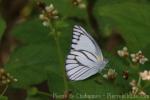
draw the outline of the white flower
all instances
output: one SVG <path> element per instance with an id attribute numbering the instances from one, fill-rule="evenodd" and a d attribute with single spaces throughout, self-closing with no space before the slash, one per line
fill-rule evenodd
<path id="1" fill-rule="evenodd" d="M 140 76 L 142 80 L 150 80 L 150 71 L 145 70 L 144 72 L 140 72 Z"/>
<path id="2" fill-rule="evenodd" d="M 146 61 L 148 61 L 148 58 L 143 59 Z"/>
<path id="3" fill-rule="evenodd" d="M 134 86 L 132 88 L 132 92 L 135 93 L 139 92 L 138 91 L 138 87 Z"/>
<path id="4" fill-rule="evenodd" d="M 131 86 L 136 86 L 136 84 L 137 84 L 135 80 L 132 80 L 130 83 Z"/>
<path id="5" fill-rule="evenodd" d="M 6 72 L 5 71 L 3 68 L 0 68 L 0 75 Z"/>
<path id="6" fill-rule="evenodd" d="M 53 19 L 58 19 L 60 17 L 58 16 L 54 16 Z"/>
<path id="7" fill-rule="evenodd" d="M 139 60 L 136 59 L 134 58 L 131 60 L 135 63 Z"/>
<path id="8" fill-rule="evenodd" d="M 86 4 L 82 1 L 84 0 L 72 0 L 73 5 L 74 5 L 82 9 L 85 8 L 86 8 Z"/>
<path id="9" fill-rule="evenodd" d="M 130 55 L 133 62 L 136 63 L 145 64 L 146 61 L 147 63 L 148 59 L 149 58 L 146 58 L 143 54 L 141 50 L 139 51 L 137 52 L 139 53 L 132 54 Z"/>
<path id="10" fill-rule="evenodd" d="M 109 75 L 105 74 L 102 76 L 106 79 L 109 77 L 107 76 Z"/>
<path id="11" fill-rule="evenodd" d="M 43 21 L 42 22 L 43 26 L 49 26 L 49 22 L 53 19 L 58 19 L 59 18 L 58 13 L 58 11 L 54 8 L 53 4 L 49 4 L 51 5 L 47 6 L 44 8 L 39 16 L 39 19 Z"/>
<path id="12" fill-rule="evenodd" d="M 83 2 L 82 4 L 79 4 L 79 8 L 82 8 L 80 9 L 86 8 L 86 6 Z"/>
<path id="13" fill-rule="evenodd" d="M 52 11 L 53 16 L 54 15 L 58 14 L 58 10 L 53 10 L 55 11 Z"/>
<path id="14" fill-rule="evenodd" d="M 15 78 L 14 77 L 14 82 L 17 82 L 19 80 Z"/>
<path id="15" fill-rule="evenodd" d="M 123 51 L 128 51 L 128 48 L 127 47 L 123 47 Z"/>
<path id="16" fill-rule="evenodd" d="M 108 72 L 108 76 L 116 73 L 114 69 L 109 69 Z"/>
<path id="17" fill-rule="evenodd" d="M 117 51 L 117 52 L 120 57 L 123 57 L 124 56 L 124 52 L 120 50 Z"/>
<path id="18" fill-rule="evenodd" d="M 142 51 L 140 50 L 137 52 L 140 54 L 142 54 Z"/>
<path id="19" fill-rule="evenodd" d="M 105 73 L 103 76 L 105 79 L 114 80 L 116 78 L 117 74 L 117 72 L 113 69 L 109 69 L 106 75 Z"/>
<path id="20" fill-rule="evenodd" d="M 12 82 L 17 82 L 18 80 L 5 71 L 3 68 L 0 68 L 0 86 L 8 84 Z"/>
<path id="21" fill-rule="evenodd" d="M 139 59 L 139 63 L 143 64 L 148 60 L 144 60 L 147 58 L 141 58 L 143 59 Z"/>
<path id="22" fill-rule="evenodd" d="M 129 55 L 133 58 L 137 55 L 134 54 Z"/>
<path id="23" fill-rule="evenodd" d="M 50 12 L 55 9 L 54 8 L 53 4 L 49 4 L 51 5 L 45 7 L 45 10 L 48 12 Z"/>
<path id="24" fill-rule="evenodd" d="M 146 94 L 138 85 L 136 81 L 134 80 L 133 79 L 130 83 L 130 84 L 132 87 L 132 93 L 131 91 L 132 95 L 136 95 L 145 96 Z"/>
<path id="25" fill-rule="evenodd" d="M 42 14 L 40 14 L 39 17 L 39 19 L 44 20 L 45 16 Z"/>
<path id="26" fill-rule="evenodd" d="M 127 47 L 123 47 L 123 49 L 122 50 L 118 50 L 117 53 L 120 57 L 125 57 L 129 55 Z"/>
<path id="27" fill-rule="evenodd" d="M 146 96 L 147 95 L 144 91 L 140 91 L 139 94 L 141 96 Z"/>
<path id="28" fill-rule="evenodd" d="M 49 22 L 47 21 L 45 21 L 41 24 L 43 24 L 43 26 L 49 26 Z"/>

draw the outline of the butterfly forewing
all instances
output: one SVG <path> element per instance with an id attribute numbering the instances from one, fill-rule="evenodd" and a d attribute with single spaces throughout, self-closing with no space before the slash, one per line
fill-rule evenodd
<path id="1" fill-rule="evenodd" d="M 99 47 L 93 38 L 80 26 L 75 25 L 73 29 L 73 36 L 71 48 L 69 55 L 67 56 L 66 65 L 66 71 L 68 76 L 70 80 L 82 80 L 87 78 L 95 74 L 99 71 L 98 68 L 101 61 L 103 61 L 103 57 L 101 51 Z"/>

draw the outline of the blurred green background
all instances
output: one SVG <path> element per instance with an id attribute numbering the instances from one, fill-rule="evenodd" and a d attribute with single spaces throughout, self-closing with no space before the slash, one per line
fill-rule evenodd
<path id="1" fill-rule="evenodd" d="M 46 5 L 53 4 L 58 11 L 60 15 L 60 19 L 54 22 L 55 23 L 55 27 L 60 33 L 59 38 L 61 53 L 63 57 L 63 61 L 65 62 L 65 58 L 69 51 L 71 43 L 72 31 L 73 25 L 79 24 L 85 28 L 95 39 L 100 46 L 103 52 L 105 58 L 109 59 L 109 63 L 107 64 L 106 68 L 113 68 L 118 72 L 118 76 L 114 82 L 103 79 L 102 75 L 97 74 L 83 81 L 74 82 L 70 81 L 67 81 L 69 89 L 74 97 L 73 100 L 81 100 L 78 98 L 80 94 L 101 95 L 105 95 L 101 98 L 106 99 L 104 98 L 108 99 L 107 95 L 109 93 L 113 95 L 124 95 L 131 92 L 131 88 L 129 82 L 133 79 L 138 79 L 139 72 L 150 68 L 150 64 L 149 62 L 142 65 L 137 65 L 136 67 L 132 67 L 124 60 L 120 58 L 116 55 L 117 50 L 126 45 L 131 52 L 136 52 L 141 49 L 147 58 L 150 58 L 150 1 L 148 0 L 104 0 L 85 0 L 81 1 L 86 5 L 86 8 L 81 8 L 77 6 L 73 5 L 71 0 L 42 0 Z M 10 84 L 8 89 L 4 96 L 2 100 L 7 100 L 8 96 L 9 100 L 53 100 L 53 94 L 59 95 L 63 95 L 65 90 L 63 79 L 63 72 L 62 68 L 65 66 L 60 65 L 59 60 L 59 56 L 57 52 L 57 49 L 53 35 L 50 35 L 50 29 L 43 26 L 39 18 L 40 11 L 39 10 L 37 4 L 39 1 L 34 0 L 29 1 L 25 0 L 21 1 L 17 0 L 13 1 L 5 0 L 0 0 L 0 7 L 1 11 L 0 22 L 0 33 L 1 41 L 4 37 L 4 33 L 8 33 L 16 39 L 18 39 L 17 45 L 8 40 L 1 42 L 1 49 L 0 50 L 2 57 L 1 59 L 6 58 L 10 59 L 6 61 L 0 61 L 6 70 L 8 72 L 16 78 L 18 79 L 18 82 Z M 129 70 L 130 76 L 128 80 L 124 80 L 121 75 L 124 70 Z M 145 90 L 148 95 L 150 90 L 150 89 L 146 88 Z M 15 44 L 15 48 L 12 52 L 11 50 Z M 2 46 L 7 45 L 6 49 L 2 49 L 6 47 Z M 105 73 L 104 69 L 101 74 Z M 88 98 L 86 99 L 92 100 L 96 100 Z M 6 45 L 4 42 L 8 42 Z M 101 100 L 98 97 L 97 100 Z M 8 32 L 5 30 L 9 30 Z"/>

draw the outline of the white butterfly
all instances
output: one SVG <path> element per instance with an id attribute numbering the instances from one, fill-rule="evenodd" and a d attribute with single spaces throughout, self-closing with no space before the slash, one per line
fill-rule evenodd
<path id="1" fill-rule="evenodd" d="M 97 73 L 103 69 L 107 63 L 109 61 L 105 61 L 103 57 L 102 53 L 98 45 L 92 37 L 80 26 L 75 25 L 73 29 L 73 37 L 72 42 L 71 49 L 67 57 L 66 62 L 66 69 L 67 75 L 70 80 L 83 80 Z"/>

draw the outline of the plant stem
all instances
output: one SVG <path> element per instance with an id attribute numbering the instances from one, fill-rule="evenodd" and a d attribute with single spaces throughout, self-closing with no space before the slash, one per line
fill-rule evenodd
<path id="1" fill-rule="evenodd" d="M 7 90 L 8 89 L 8 85 L 6 85 L 5 89 L 3 91 L 0 96 L 3 96 Z"/>
<path id="2" fill-rule="evenodd" d="M 55 26 L 54 28 L 52 24 L 50 21 L 50 26 L 49 24 L 53 37 L 54 35 L 54 40 L 56 44 L 57 52 L 59 58 L 59 62 L 62 69 L 63 74 L 64 86 L 65 90 L 68 90 L 68 87 L 67 80 L 65 72 L 64 64 L 63 60 L 64 62 L 63 56 L 61 50 L 59 38 L 58 33 L 55 29 Z"/>
<path id="3" fill-rule="evenodd" d="M 138 81 L 137 86 L 140 87 L 141 87 L 141 79 L 140 75 Z"/>
<path id="4" fill-rule="evenodd" d="M 44 95 L 49 97 L 53 96 L 50 94 L 45 92 L 39 91 L 38 90 L 38 94 Z"/>
<path id="5" fill-rule="evenodd" d="M 65 70 L 63 66 L 64 66 L 62 53 L 61 52 L 60 43 L 59 45 L 60 41 L 59 43 L 59 39 L 56 35 L 55 37 L 55 41 L 57 49 L 57 52 L 59 57 L 59 61 L 62 68 L 64 81 L 65 90 L 68 90 L 68 86 L 66 77 Z"/>

